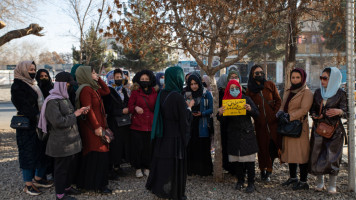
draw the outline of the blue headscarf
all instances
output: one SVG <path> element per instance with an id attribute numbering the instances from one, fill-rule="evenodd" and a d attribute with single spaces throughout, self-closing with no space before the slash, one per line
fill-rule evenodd
<path id="1" fill-rule="evenodd" d="M 113 70 L 109 72 L 108 72 L 106 76 L 107 80 L 107 85 L 112 88 L 115 89 L 115 90 L 119 95 L 123 100 L 123 94 L 124 93 L 120 92 L 123 86 L 123 85 L 118 86 L 115 84 L 114 75 L 114 70 Z"/>
<path id="2" fill-rule="evenodd" d="M 323 99 L 326 100 L 329 98 L 330 98 L 336 94 L 341 85 L 342 77 L 342 75 L 339 69 L 335 67 L 328 67 L 332 70 L 331 71 L 327 88 L 325 88 L 321 85 L 321 81 L 320 84 L 321 94 Z"/>

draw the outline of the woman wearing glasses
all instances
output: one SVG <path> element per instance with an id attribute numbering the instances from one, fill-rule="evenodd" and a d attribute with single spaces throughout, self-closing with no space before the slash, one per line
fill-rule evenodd
<path id="1" fill-rule="evenodd" d="M 275 158 L 279 157 L 279 152 L 281 148 L 281 137 L 277 133 L 277 121 L 276 114 L 279 109 L 281 105 L 281 99 L 278 93 L 278 91 L 275 85 L 272 81 L 267 81 L 264 77 L 265 75 L 261 66 L 255 64 L 251 69 L 249 76 L 248 87 L 246 95 L 250 97 L 258 108 L 260 114 L 258 117 L 254 117 L 256 135 L 259 148 L 258 154 L 258 158 L 259 166 L 261 173 L 261 179 L 264 181 L 270 181 L 270 176 L 272 173 L 273 166 L 273 162 Z"/>
<path id="2" fill-rule="evenodd" d="M 342 76 L 340 70 L 334 67 L 324 69 L 320 78 L 320 88 L 315 91 L 313 100 L 313 104 L 311 108 L 310 113 L 314 122 L 312 132 L 310 143 L 311 147 L 310 151 L 309 168 L 310 173 L 317 176 L 316 189 L 318 191 L 325 189 L 324 182 L 324 175 L 329 173 L 328 193 L 336 193 L 336 180 L 339 170 L 342 154 L 344 138 L 345 134 L 346 134 L 341 122 L 341 117 L 347 118 L 347 102 L 346 93 L 340 88 Z M 329 138 L 323 136 L 319 130 L 321 123 L 327 124 L 332 132 L 332 136 Z"/>

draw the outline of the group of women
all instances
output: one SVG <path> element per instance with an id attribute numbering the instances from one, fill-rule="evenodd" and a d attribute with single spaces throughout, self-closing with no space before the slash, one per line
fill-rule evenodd
<path id="1" fill-rule="evenodd" d="M 56 199 L 76 199 L 72 196 L 81 192 L 70 185 L 74 184 L 81 189 L 92 190 L 105 194 L 112 193 L 107 184 L 109 179 L 117 179 L 116 175 L 124 173 L 120 165 L 128 161 L 136 171 L 136 177 L 148 176 L 146 188 L 160 198 L 185 199 L 185 188 L 187 175 L 209 176 L 213 170 L 211 151 L 213 128 L 213 97 L 210 91 L 210 78 L 194 73 L 184 75 L 181 67 L 170 67 L 165 72 L 154 75 L 152 71 L 142 70 L 134 75 L 132 87 L 128 88 L 128 78 L 119 68 L 107 73 L 107 84 L 100 78 L 92 67 L 79 65 L 74 66 L 71 73 L 63 72 L 56 75 L 53 85 L 47 70 L 38 70 L 36 75 L 36 64 L 32 61 L 24 61 L 16 66 L 14 83 L 11 88 L 12 101 L 18 111 L 18 115 L 22 115 L 30 120 L 29 129 L 16 129 L 16 135 L 19 152 L 19 158 L 25 184 L 25 192 L 31 195 L 40 195 L 39 187 L 50 187 L 54 184 L 46 178 L 46 174 L 53 173 L 56 195 Z M 270 181 L 275 158 L 289 164 L 290 178 L 281 185 L 293 185 L 294 190 L 310 188 L 307 182 L 308 171 L 317 176 L 317 190 L 325 189 L 323 175 L 330 174 L 328 192 L 336 193 L 336 179 L 339 169 L 345 132 L 341 123 L 341 117 L 346 117 L 346 95 L 339 87 L 341 83 L 341 72 L 336 68 L 325 68 L 321 76 L 321 88 L 315 91 L 314 96 L 306 85 L 306 72 L 298 68 L 291 71 L 291 87 L 287 89 L 282 102 L 274 82 L 265 80 L 262 67 L 256 65 L 251 68 L 247 90 L 239 84 L 239 72 L 231 71 L 226 75 L 222 75 L 217 83 L 219 91 L 219 111 L 215 114 L 221 125 L 221 132 L 224 169 L 237 176 L 236 190 L 244 188 L 246 172 L 248 177 L 245 192 L 250 193 L 255 191 L 255 154 L 258 153 L 258 162 L 262 181 Z M 283 137 L 277 133 L 278 121 L 290 122 L 299 119 L 303 123 L 302 135 L 298 138 Z M 223 100 L 246 99 L 246 115 L 224 116 L 225 109 L 222 105 Z M 331 138 L 322 137 L 315 131 L 321 121 L 335 127 Z M 314 120 L 310 143 L 309 138 L 308 111 Z M 46 134 L 49 139 L 41 140 L 37 137 L 38 131 Z M 300 169 L 300 181 L 297 177 L 297 165 Z"/>

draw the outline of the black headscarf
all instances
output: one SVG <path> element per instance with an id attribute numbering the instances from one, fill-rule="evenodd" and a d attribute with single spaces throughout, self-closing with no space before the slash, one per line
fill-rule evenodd
<path id="1" fill-rule="evenodd" d="M 259 83 L 258 85 L 255 79 L 253 78 L 254 72 L 257 68 L 259 68 L 264 69 L 259 65 L 253 65 L 251 69 L 249 75 L 248 86 L 248 90 L 254 93 L 258 93 L 262 90 L 264 89 L 264 83 L 266 80 L 264 77 L 262 81 L 258 81 L 260 82 L 260 86 Z"/>
<path id="2" fill-rule="evenodd" d="M 143 92 L 148 95 L 149 94 L 151 94 L 152 90 L 152 86 L 153 88 L 156 84 L 156 80 L 155 76 L 152 71 L 148 70 L 143 70 L 135 74 L 132 81 L 134 82 L 132 83 L 138 83 L 142 89 Z M 144 75 L 144 74 L 148 76 L 150 81 L 149 80 L 148 91 L 144 90 L 144 86 L 140 80 L 141 76 Z"/>
<path id="3" fill-rule="evenodd" d="M 48 95 L 49 97 L 49 92 L 52 88 L 53 90 L 53 85 L 52 80 L 50 76 L 48 71 L 45 69 L 39 69 L 36 74 L 35 78 L 39 87 L 41 90 L 44 97 L 45 99 Z M 48 77 L 48 81 L 44 81 L 40 80 L 40 75 L 43 71 L 44 72 L 46 73 Z"/>
<path id="4" fill-rule="evenodd" d="M 199 75 L 195 73 L 194 73 L 190 75 L 188 79 L 187 84 L 188 91 L 191 91 L 192 93 L 192 97 L 194 98 L 198 98 L 202 96 L 203 95 L 203 91 L 204 87 L 203 87 L 200 75 Z M 198 82 L 199 89 L 197 91 L 193 91 L 191 88 L 191 81 L 194 80 L 197 84 Z"/>

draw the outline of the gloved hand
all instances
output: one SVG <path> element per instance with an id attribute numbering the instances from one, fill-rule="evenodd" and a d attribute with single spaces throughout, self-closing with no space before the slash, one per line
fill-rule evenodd
<path id="1" fill-rule="evenodd" d="M 284 113 L 284 114 L 280 116 L 280 121 L 281 119 L 283 123 L 289 123 L 290 121 L 290 117 L 288 113 Z"/>

